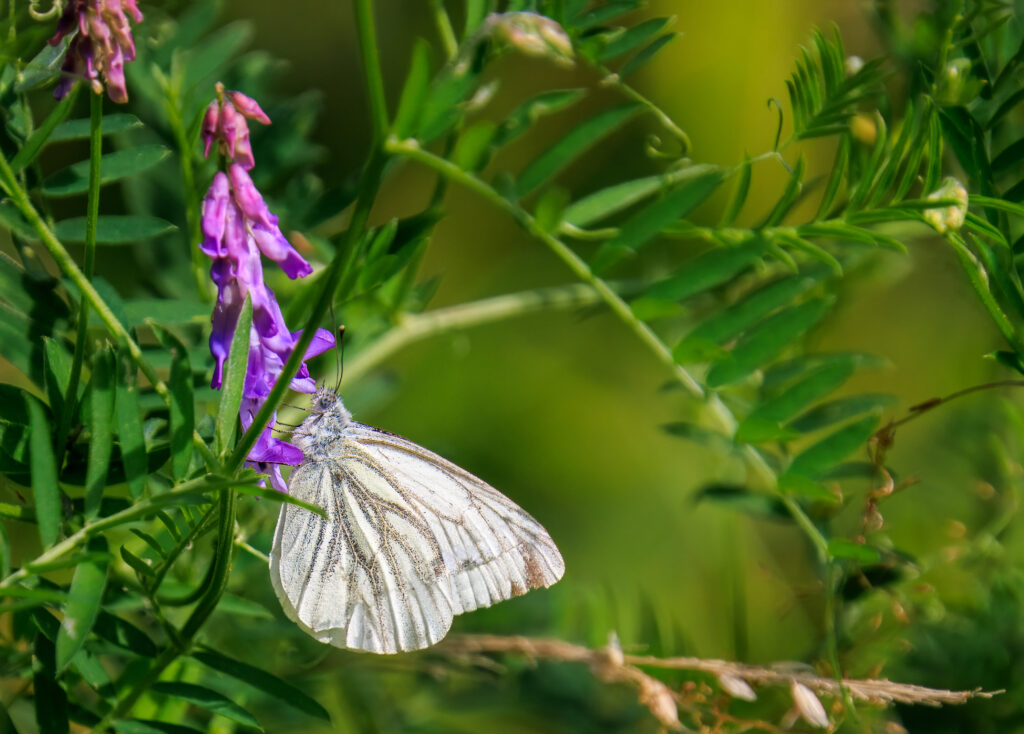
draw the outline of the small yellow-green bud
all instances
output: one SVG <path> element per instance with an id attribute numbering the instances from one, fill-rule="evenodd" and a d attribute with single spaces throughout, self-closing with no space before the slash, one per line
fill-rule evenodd
<path id="1" fill-rule="evenodd" d="M 963 225 L 968 207 L 968 192 L 961 182 L 953 177 L 946 177 L 943 182 L 941 187 L 927 196 L 927 200 L 953 200 L 957 203 L 947 206 L 928 209 L 924 211 L 924 219 L 940 233 L 944 233 L 949 230 L 958 230 Z"/>

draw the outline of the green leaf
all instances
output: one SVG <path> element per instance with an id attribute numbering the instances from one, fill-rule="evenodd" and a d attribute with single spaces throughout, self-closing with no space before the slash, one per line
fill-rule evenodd
<path id="1" fill-rule="evenodd" d="M 603 111 L 595 115 L 563 136 L 553 145 L 524 168 L 515 185 L 516 198 L 525 196 L 552 177 L 576 158 L 641 111 L 642 107 L 638 104 L 630 102 Z"/>
<path id="2" fill-rule="evenodd" d="M 107 560 L 109 556 L 103 555 L 81 562 L 76 569 L 69 589 L 67 603 L 64 608 L 64 615 L 56 641 L 56 665 L 59 670 L 64 670 L 81 648 L 92 629 L 100 610 L 107 579 Z M 100 536 L 89 541 L 88 550 L 94 553 L 106 554 L 107 548 L 105 539 Z"/>
<path id="3" fill-rule="evenodd" d="M 34 240 L 38 239 L 38 235 L 35 230 L 31 227 L 14 205 L 4 202 L 0 202 L 0 223 L 21 237 L 30 240 Z M 6 253 L 0 253 L 4 255 L 6 258 Z"/>
<path id="4" fill-rule="evenodd" d="M 150 565 L 145 561 L 137 556 L 124 546 L 120 547 L 120 554 L 125 563 L 135 571 L 140 579 L 149 579 L 154 577 L 155 573 Z"/>
<path id="5" fill-rule="evenodd" d="M 570 200 L 570 193 L 560 186 L 554 186 L 547 189 L 538 197 L 534 212 L 535 223 L 540 229 L 546 232 L 551 232 L 557 229 L 562 220 L 564 211 Z"/>
<path id="6" fill-rule="evenodd" d="M 716 170 L 713 166 L 699 164 L 676 169 L 661 175 L 646 177 L 614 185 L 594 192 L 578 200 L 566 209 L 564 216 L 566 222 L 577 227 L 587 227 L 596 222 L 612 216 L 657 193 L 670 189 L 675 185 L 701 177 L 711 171 Z"/>
<path id="7" fill-rule="evenodd" d="M 450 64 L 439 73 L 430 87 L 422 106 L 416 130 L 416 137 L 423 143 L 428 143 L 445 133 L 460 121 L 465 113 L 463 103 L 477 84 L 481 71 L 479 59 L 471 58 L 462 63 Z"/>
<path id="8" fill-rule="evenodd" d="M 166 551 L 156 538 L 149 534 L 137 528 L 130 528 L 129 531 L 144 542 L 156 555 L 157 560 L 166 558 Z"/>
<path id="9" fill-rule="evenodd" d="M 138 174 L 156 165 L 165 159 L 172 152 L 162 145 L 144 145 L 103 155 L 101 159 L 101 184 L 105 184 Z M 50 196 L 65 196 L 83 193 L 88 190 L 89 160 L 81 161 L 50 176 L 43 184 L 43 192 Z"/>
<path id="10" fill-rule="evenodd" d="M 192 459 L 195 422 L 192 376 L 187 349 L 171 332 L 161 327 L 153 325 L 154 330 L 163 347 L 171 352 L 171 368 L 168 386 L 171 395 L 170 406 L 171 453 L 173 473 L 175 478 L 180 480 L 186 476 Z"/>
<path id="11" fill-rule="evenodd" d="M 90 118 L 81 118 L 64 122 L 57 126 L 53 133 L 49 138 L 50 143 L 55 142 L 90 138 Z M 115 113 L 103 116 L 101 131 L 103 135 L 107 135 L 124 132 L 135 129 L 143 128 L 143 124 L 139 118 L 134 115 L 125 113 Z"/>
<path id="12" fill-rule="evenodd" d="M 250 336 L 252 325 L 252 301 L 247 295 L 232 338 L 228 357 L 223 372 L 221 397 L 218 405 L 217 422 L 217 444 L 221 453 L 227 451 L 232 447 L 239 422 L 239 414 L 249 355 Z"/>
<path id="13" fill-rule="evenodd" d="M 813 501 L 835 504 L 839 501 L 839 497 L 817 482 L 805 476 L 798 474 L 787 473 L 780 477 L 778 481 L 779 489 L 783 492 Z"/>
<path id="14" fill-rule="evenodd" d="M 459 137 L 451 156 L 451 161 L 462 170 L 474 172 L 483 168 L 488 162 L 492 142 L 498 129 L 496 124 L 490 121 L 479 121 L 467 127 Z"/>
<path id="15" fill-rule="evenodd" d="M 65 35 L 56 45 L 45 44 L 36 56 L 26 65 L 14 87 L 14 91 L 19 93 L 29 91 L 44 85 L 57 78 L 61 73 L 64 57 L 73 38 L 77 35 L 77 31 Z"/>
<path id="16" fill-rule="evenodd" d="M 671 32 L 662 35 L 649 44 L 630 59 L 619 69 L 618 73 L 619 79 L 625 79 L 635 72 L 646 63 L 664 47 L 678 36 L 676 32 Z"/>
<path id="17" fill-rule="evenodd" d="M 808 354 L 775 364 L 765 370 L 762 388 L 766 393 L 774 392 L 791 380 L 796 379 L 807 372 L 826 365 L 849 362 L 857 369 L 880 369 L 890 365 L 887 361 L 875 355 L 865 353 L 849 352 L 847 353 L 815 354 Z"/>
<path id="18" fill-rule="evenodd" d="M 211 669 L 246 683 L 260 691 L 298 710 L 325 721 L 330 721 L 330 715 L 321 705 L 301 690 L 269 673 L 243 662 L 228 657 L 208 648 L 191 652 L 191 656 Z"/>
<path id="19" fill-rule="evenodd" d="M 784 349 L 820 320 L 827 313 L 832 301 L 825 299 L 813 299 L 797 306 L 785 309 L 766 319 L 747 333 L 727 357 L 715 364 L 707 374 L 707 383 L 709 387 L 715 388 L 737 381 L 778 356 Z"/>
<path id="20" fill-rule="evenodd" d="M 860 564 L 870 564 L 879 562 L 882 558 L 882 552 L 875 547 L 841 538 L 833 538 L 828 541 L 828 550 L 830 555 L 835 558 L 852 560 Z"/>
<path id="21" fill-rule="evenodd" d="M 104 347 L 95 354 L 92 366 L 92 376 L 89 387 L 90 403 L 89 428 L 90 434 L 87 471 L 86 476 L 85 515 L 88 519 L 94 519 L 98 514 L 105 486 L 113 448 L 116 368 L 112 350 Z"/>
<path id="22" fill-rule="evenodd" d="M 736 187 L 719 223 L 719 228 L 731 227 L 734 223 L 745 203 L 749 192 L 752 175 L 752 160 L 745 154 L 744 160 L 739 169 L 739 176 Z"/>
<path id="23" fill-rule="evenodd" d="M 782 502 L 777 498 L 762 491 L 755 491 L 743 486 L 724 484 L 713 484 L 702 487 L 694 497 L 694 503 L 709 502 L 756 517 L 785 521 L 791 520 L 791 516 Z"/>
<path id="24" fill-rule="evenodd" d="M 466 0 L 465 5 L 465 22 L 463 30 L 463 39 L 469 39 L 480 27 L 484 22 L 489 14 L 496 11 L 496 0 Z"/>
<path id="25" fill-rule="evenodd" d="M 186 701 L 249 727 L 253 727 L 262 731 L 258 721 L 246 710 L 225 696 L 208 688 L 190 683 L 178 682 L 158 681 L 152 685 L 153 692 L 169 696 Z"/>
<path id="26" fill-rule="evenodd" d="M 122 216 L 104 215 L 99 217 L 97 222 L 96 243 L 109 245 L 130 244 L 147 240 L 174 230 L 176 226 L 165 220 L 156 217 L 128 215 Z M 76 217 L 57 222 L 54 231 L 58 238 L 67 242 L 85 242 L 85 217 Z"/>
<path id="27" fill-rule="evenodd" d="M 810 373 L 778 395 L 763 402 L 757 406 L 739 428 L 737 434 L 737 441 L 744 433 L 744 426 L 751 421 L 767 421 L 779 423 L 792 417 L 816 400 L 832 392 L 844 383 L 853 374 L 854 368 L 850 362 L 826 365 Z"/>
<path id="28" fill-rule="evenodd" d="M 734 338 L 778 308 L 791 302 L 818 283 L 825 272 L 821 268 L 804 274 L 781 279 L 763 287 L 701 324 L 682 340 L 672 352 L 677 362 L 683 364 L 720 357 L 724 354 L 720 345 Z"/>
<path id="29" fill-rule="evenodd" d="M 877 427 L 878 415 L 871 415 L 838 430 L 813 445 L 794 458 L 786 474 L 796 474 L 811 478 L 817 477 L 841 461 L 858 448 L 863 448 Z"/>
<path id="30" fill-rule="evenodd" d="M 116 390 L 117 433 L 119 440 L 121 458 L 131 497 L 138 499 L 144 493 L 148 474 L 148 462 L 142 420 L 142 412 L 139 402 L 137 378 L 137 369 L 126 348 L 121 348 L 118 355 L 119 377 Z"/>
<path id="31" fill-rule="evenodd" d="M 571 26 L 582 30 L 586 30 L 608 22 L 641 6 L 641 0 L 615 0 L 595 7 L 581 14 L 571 22 Z"/>
<path id="32" fill-rule="evenodd" d="M 780 223 L 794 206 L 803 191 L 803 176 L 806 165 L 806 159 L 801 155 L 782 195 L 761 226 L 766 227 L 771 227 Z"/>
<path id="33" fill-rule="evenodd" d="M 675 17 L 653 18 L 630 27 L 607 43 L 595 57 L 598 62 L 604 63 L 629 52 L 637 48 L 664 30 L 675 21 Z"/>
<path id="34" fill-rule="evenodd" d="M 14 173 L 18 173 L 34 161 L 46 143 L 55 139 L 61 122 L 66 118 L 77 98 L 78 85 L 60 101 L 47 117 L 43 124 L 31 134 L 11 161 L 10 165 Z"/>
<path id="35" fill-rule="evenodd" d="M 704 168 L 695 178 L 687 180 L 636 212 L 620 227 L 617 235 L 603 244 L 594 257 L 591 266 L 595 272 L 602 272 L 619 260 L 625 254 L 637 250 L 671 224 L 685 216 L 708 197 L 724 179 L 723 170 L 713 167 Z"/>
<path id="36" fill-rule="evenodd" d="M 563 110 L 574 104 L 586 95 L 586 90 L 579 88 L 571 88 L 546 91 L 525 100 L 501 123 L 495 135 L 493 143 L 496 147 L 503 146 L 524 133 L 541 117 Z"/>
<path id="37" fill-rule="evenodd" d="M 879 412 L 895 403 L 895 396 L 884 394 L 867 393 L 840 398 L 814 407 L 795 419 L 789 425 L 793 430 L 806 433 L 843 421 L 865 412 Z"/>
<path id="38" fill-rule="evenodd" d="M 392 129 L 394 136 L 400 140 L 408 138 L 417 127 L 420 114 L 427 96 L 430 74 L 430 44 L 422 38 L 417 38 L 413 46 L 409 70 L 401 94 Z"/>
<path id="39" fill-rule="evenodd" d="M 656 283 L 645 292 L 645 297 L 675 301 L 684 300 L 733 279 L 736 275 L 760 260 L 764 252 L 763 244 L 758 240 L 739 247 L 722 247 L 711 250 L 699 256 L 689 263 L 683 265 L 679 273 L 671 278 Z"/>
<path id="40" fill-rule="evenodd" d="M 44 380 L 47 396 L 52 412 L 56 415 L 62 415 L 65 398 L 70 382 L 71 364 L 72 358 L 59 341 L 43 336 L 44 354 Z"/>
<path id="41" fill-rule="evenodd" d="M 51 431 L 44 407 L 37 399 L 26 393 L 24 399 L 27 406 L 31 429 L 30 442 L 30 452 L 31 480 L 36 516 L 43 548 L 48 548 L 56 542 L 59 534 L 62 516 L 61 493 L 58 482 L 58 473 L 53 448 Z"/>

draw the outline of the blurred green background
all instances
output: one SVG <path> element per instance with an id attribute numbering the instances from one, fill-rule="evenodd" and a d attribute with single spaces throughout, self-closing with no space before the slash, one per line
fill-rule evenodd
<path id="1" fill-rule="evenodd" d="M 406 348 L 357 381 L 343 380 L 341 393 L 358 420 L 401 434 L 449 458 L 502 490 L 546 525 L 565 557 L 567 570 L 560 584 L 457 619 L 453 631 L 550 636 L 599 647 L 614 630 L 627 651 L 728 658 L 754 663 L 821 659 L 823 631 L 822 586 L 807 539 L 790 524 L 695 500 L 704 485 L 745 481 L 743 466 L 710 449 L 669 436 L 661 426 L 693 416 L 697 406 L 680 391 L 666 390 L 666 371 L 618 320 L 599 310 L 538 313 L 430 339 Z M 942 687 L 1010 687 L 1023 678 L 1018 590 L 1024 588 L 1010 564 L 1020 558 L 1020 542 L 1012 532 L 989 558 L 975 548 L 979 532 L 997 515 L 1008 471 L 995 458 L 1011 394 L 986 392 L 953 404 L 901 428 L 889 460 L 901 478 L 920 481 L 885 502 L 883 511 L 894 546 L 920 560 L 921 577 L 898 593 L 878 592 L 844 625 L 843 660 L 851 676 L 877 675 Z M 656 731 L 632 692 L 603 686 L 581 667 L 509 661 L 512 675 L 444 664 L 430 652 L 384 658 L 324 648 L 293 627 L 221 608 L 205 634 L 218 647 L 273 670 L 316 696 L 333 715 L 331 730 L 269 701 L 246 701 L 269 731 L 522 732 Z M 730 165 L 771 148 L 778 119 L 767 99 L 786 99 L 785 81 L 812 29 L 838 25 L 848 52 L 869 59 L 881 49 L 861 4 L 834 0 L 740 0 L 724 3 L 654 0 L 635 19 L 675 14 L 678 37 L 631 80 L 691 135 L 694 161 Z M 952 254 L 937 238 L 908 240 L 909 255 L 880 254 L 844 280 L 837 310 L 808 338 L 812 349 L 871 352 L 888 360 L 889 368 L 858 375 L 845 390 L 894 394 L 893 419 L 925 400 L 1008 374 L 983 356 L 1001 345 Z M 323 108 L 312 137 L 324 150 L 316 171 L 328 188 L 351 185 L 365 157 L 370 134 L 349 2 L 228 0 L 226 19 L 253 23 L 252 46 L 287 62 L 274 83 L 280 95 L 318 94 Z M 571 274 L 544 247 L 472 194 L 452 186 L 417 279 L 441 278 L 431 310 L 505 293 L 573 282 Z M 389 100 L 394 108 L 416 36 L 439 46 L 426 0 L 378 0 L 378 27 Z M 631 123 L 566 173 L 564 184 L 578 195 L 644 170 L 643 142 L 653 123 Z M 500 115 L 533 90 L 595 84 L 594 75 L 514 55 L 498 62 L 499 91 L 486 114 Z M 435 179 L 410 163 L 387 181 L 371 220 L 377 224 L 424 209 Z M 973 727 L 997 709 L 1018 728 L 1019 694 L 994 701 L 920 720 L 919 731 L 1009 731 Z M 242 553 L 236 559 L 230 588 L 281 616 L 263 562 Z M 572 126 L 571 114 L 544 120 L 491 169 L 535 155 Z M 248 500 L 239 519 L 258 550 L 269 550 L 277 507 Z M 757 167 L 747 211 L 762 211 L 777 199 L 785 175 L 777 166 Z M 828 169 L 833 142 L 802 144 L 812 174 Z M 667 243 L 643 262 L 650 272 L 685 255 L 679 244 Z M 368 339 L 350 324 L 351 360 Z M 715 222 L 724 201 L 715 197 L 700 216 Z M 317 363 L 328 383 L 335 380 L 333 356 Z M 99 268 L 114 280 L 119 265 L 100 260 Z M 848 526 L 854 535 L 859 518 L 851 511 Z M 295 290 L 282 285 L 282 302 Z"/>

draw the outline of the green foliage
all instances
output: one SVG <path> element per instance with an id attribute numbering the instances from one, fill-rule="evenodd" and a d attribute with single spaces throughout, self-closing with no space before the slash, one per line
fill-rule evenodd
<path id="1" fill-rule="evenodd" d="M 256 431 L 238 431 L 254 304 L 245 302 L 218 393 L 209 388 L 214 364 L 207 349 L 211 297 L 205 264 L 198 258 L 202 194 L 217 165 L 200 154 L 202 115 L 217 79 L 259 98 L 276 124 L 253 132 L 257 183 L 308 260 L 331 263 L 300 284 L 276 280 L 290 328 L 313 332 L 330 304 L 355 335 L 355 369 L 364 372 L 408 340 L 541 309 L 597 305 L 623 324 L 686 397 L 666 392 L 664 433 L 680 451 L 699 450 L 725 467 L 693 496 L 758 523 L 777 522 L 804 538 L 793 574 L 813 573 L 820 634 L 806 656 L 829 676 L 862 674 L 882 652 L 911 680 L 943 687 L 1022 687 L 1008 663 L 991 679 L 957 624 L 985 630 L 985 650 L 1017 639 L 1019 570 L 1001 553 L 1012 514 L 1009 508 L 969 547 L 972 563 L 996 565 L 993 584 L 951 617 L 934 614 L 913 590 L 914 577 L 948 561 L 917 559 L 877 510 L 897 491 L 900 469 L 888 455 L 898 425 L 948 401 L 920 406 L 901 422 L 885 422 L 895 397 L 862 387 L 881 359 L 822 348 L 849 283 L 904 256 L 919 241 L 946 247 L 1004 342 L 992 355 L 994 369 L 1024 373 L 1024 290 L 1019 264 L 1024 235 L 1022 35 L 1002 2 L 945 3 L 907 24 L 885 3 L 875 10 L 887 55 L 858 64 L 847 56 L 839 31 L 814 33 L 796 61 L 780 126 L 790 136 L 741 161 L 703 161 L 678 123 L 628 82 L 672 40 L 674 19 L 645 16 L 639 1 L 532 0 L 429 3 L 443 42 L 415 40 L 391 119 L 386 108 L 359 185 L 327 186 L 314 169 L 324 150 L 311 141 L 319 101 L 309 94 L 281 100 L 272 91 L 281 69 L 260 52 L 244 53 L 254 33 L 248 21 L 220 25 L 218 3 L 192 2 L 175 17 L 148 8 L 137 61 L 128 64 L 130 111 L 102 115 L 101 157 L 81 159 L 96 118 L 80 117 L 87 87 L 56 103 L 47 100 L 65 49 L 46 45 L 38 22 L 19 6 L 0 25 L 6 46 L 0 57 L 0 351 L 9 366 L 0 385 L 0 591 L 11 626 L 0 654 L 9 676 L 32 680 L 11 698 L 29 701 L 39 732 L 67 732 L 73 724 L 123 732 L 245 730 L 328 722 L 334 712 L 388 731 L 403 729 L 406 702 L 383 724 L 368 712 L 391 678 L 415 675 L 397 663 L 345 658 L 348 703 L 327 710 L 300 678 L 315 663 L 262 654 L 279 637 L 290 646 L 301 634 L 233 578 L 262 579 L 269 520 L 280 502 L 323 510 L 259 485 L 260 477 L 242 465 Z M 446 197 L 449 187 L 465 188 L 483 211 L 507 216 L 565 266 L 582 289 L 521 294 L 427 311 L 437 281 L 417 282 L 418 268 L 435 229 L 461 198 Z M 649 697 L 599 706 L 589 673 L 528 672 L 511 665 L 501 673 L 519 681 L 533 706 L 580 703 L 574 730 L 644 728 L 658 712 Z M 713 699 L 730 714 L 715 720 L 715 732 L 771 725 L 789 706 L 767 696 L 748 706 L 707 694 L 725 683 L 670 671 L 659 675 L 676 690 L 687 725 L 707 728 Z M 402 161 L 436 173 L 433 192 L 367 223 L 383 182 L 400 175 Z M 863 644 L 856 635 L 887 593 L 920 615 L 906 629 L 913 653 L 886 648 L 891 618 Z M 1000 422 L 999 482 L 1012 484 L 1024 423 L 1012 410 Z M 505 76 L 520 57 L 574 72 L 521 90 Z M 552 635 L 558 613 L 547 598 L 519 608 L 522 626 Z M 932 680 L 946 649 L 960 653 L 974 678 Z M 658 609 L 638 625 L 668 654 L 678 654 Z M 372 95 L 376 60 L 366 24 L 358 27 Z M 858 727 L 847 700 L 828 707 L 837 729 Z M 81 195 L 101 198 L 95 234 L 89 232 Z M 436 696 L 458 695 L 441 677 L 413 680 Z M 810 138 L 829 146 L 827 170 L 815 171 Z M 258 633 L 252 642 L 231 627 L 240 617 Z M 83 273 L 67 243 L 86 243 Z M 862 712 L 865 726 L 898 716 Z M 588 612 L 593 627 L 572 634 L 604 638 Z M 592 168 L 611 149 L 615 165 Z"/>

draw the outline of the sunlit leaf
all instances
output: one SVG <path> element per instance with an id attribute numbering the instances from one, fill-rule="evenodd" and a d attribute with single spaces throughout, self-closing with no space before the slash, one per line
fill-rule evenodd
<path id="1" fill-rule="evenodd" d="M 673 22 L 675 18 L 653 18 L 628 28 L 604 46 L 595 58 L 600 62 L 606 62 L 634 50 L 661 32 Z"/>
<path id="2" fill-rule="evenodd" d="M 68 594 L 68 599 L 64 609 L 64 614 L 56 642 L 56 665 L 59 670 L 63 670 L 81 648 L 91 631 L 99 613 L 107 578 L 106 542 L 101 536 L 90 540 L 88 549 L 94 553 L 101 554 L 79 564 L 75 571 Z"/>
<path id="3" fill-rule="evenodd" d="M 500 125 L 494 137 L 494 146 L 502 146 L 524 133 L 541 117 L 560 111 L 574 104 L 586 95 L 586 89 L 572 88 L 546 91 L 528 99 L 520 104 Z"/>
<path id="4" fill-rule="evenodd" d="M 619 69 L 618 74 L 621 79 L 627 78 L 645 64 L 664 47 L 680 34 L 673 32 L 663 34 L 663 35 L 654 40 L 645 47 L 639 51 L 631 58 Z"/>

